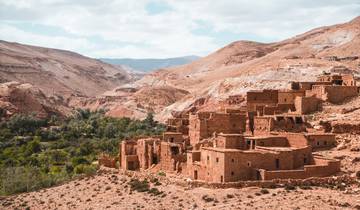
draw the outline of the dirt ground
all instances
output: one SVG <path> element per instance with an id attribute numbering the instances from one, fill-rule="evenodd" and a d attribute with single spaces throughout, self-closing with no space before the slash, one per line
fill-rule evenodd
<path id="1" fill-rule="evenodd" d="M 352 186 L 348 186 L 343 191 L 319 187 L 311 187 L 311 189 L 302 189 L 298 188 L 291 190 L 285 190 L 284 188 L 268 189 L 263 189 L 256 187 L 250 187 L 239 189 L 230 188 L 228 189 L 211 189 L 202 187 L 192 188 L 177 185 L 161 181 L 156 185 L 150 182 L 151 187 L 157 188 L 160 193 L 156 195 L 146 192 L 139 192 L 135 190 L 131 190 L 129 183 L 131 177 L 120 173 L 115 169 L 102 169 L 102 173 L 97 174 L 93 177 L 87 177 L 80 180 L 75 180 L 62 185 L 43 190 L 6 197 L 0 198 L 0 209 L 101 209 L 192 209 L 360 209 L 360 186 L 357 184 Z"/>

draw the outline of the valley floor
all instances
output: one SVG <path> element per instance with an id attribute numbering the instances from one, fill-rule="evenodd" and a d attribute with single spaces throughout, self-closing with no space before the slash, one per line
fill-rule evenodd
<path id="1" fill-rule="evenodd" d="M 343 191 L 319 187 L 313 187 L 310 189 L 303 189 L 297 188 L 293 190 L 286 190 L 283 188 L 269 189 L 263 190 L 261 188 L 253 187 L 238 189 L 231 188 L 227 189 L 190 188 L 168 183 L 161 182 L 162 184 L 155 187 L 162 193 L 158 195 L 152 195 L 147 192 L 142 192 L 132 191 L 129 185 L 130 177 L 120 173 L 115 169 L 102 169 L 100 173 L 94 176 L 72 181 L 63 185 L 34 192 L 0 198 L 0 209 L 345 209 L 360 209 L 360 186 L 349 186 Z"/>

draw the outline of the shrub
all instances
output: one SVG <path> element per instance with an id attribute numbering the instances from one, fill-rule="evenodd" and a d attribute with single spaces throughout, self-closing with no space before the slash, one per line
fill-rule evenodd
<path id="1" fill-rule="evenodd" d="M 160 176 L 166 176 L 166 173 L 162 171 L 159 171 L 158 174 Z"/>
<path id="2" fill-rule="evenodd" d="M 268 190 L 264 188 L 263 187 L 260 191 L 260 193 L 265 194 L 269 194 L 269 190 Z"/>
<path id="3" fill-rule="evenodd" d="M 131 180 L 130 180 L 129 184 L 132 190 L 140 192 L 144 192 L 149 191 L 150 186 L 147 180 L 146 179 L 142 181 L 141 181 L 137 179 L 133 179 Z"/>
<path id="4" fill-rule="evenodd" d="M 285 190 L 290 191 L 290 190 L 294 190 L 297 188 L 295 186 L 288 184 L 285 185 Z"/>
<path id="5" fill-rule="evenodd" d="M 214 201 L 214 198 L 207 196 L 209 195 L 204 195 L 203 197 L 202 195 L 202 199 L 206 202 L 209 202 Z"/>
<path id="6" fill-rule="evenodd" d="M 147 192 L 150 194 L 155 196 L 160 195 L 164 192 L 158 190 L 157 188 L 152 188 Z"/>
<path id="7" fill-rule="evenodd" d="M 77 165 L 74 169 L 74 173 L 77 174 L 81 174 L 92 175 L 96 172 L 96 168 L 94 166 L 85 164 L 79 164 L 81 165 Z"/>

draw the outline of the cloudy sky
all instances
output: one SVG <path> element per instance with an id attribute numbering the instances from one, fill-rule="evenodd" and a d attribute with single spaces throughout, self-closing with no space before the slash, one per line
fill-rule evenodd
<path id="1" fill-rule="evenodd" d="M 320 26 L 334 24 L 349 21 L 360 14 L 360 0 L 232 0 L 0 0 L 0 39 L 41 46 L 71 50 L 92 57 L 101 57 L 118 58 L 122 57 L 143 58 L 159 58 L 189 55 L 198 55 L 203 56 L 235 40 L 250 40 L 262 42 L 278 41 Z"/>

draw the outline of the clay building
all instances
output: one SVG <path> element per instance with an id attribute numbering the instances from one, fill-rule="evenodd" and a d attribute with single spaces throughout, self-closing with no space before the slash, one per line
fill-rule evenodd
<path id="1" fill-rule="evenodd" d="M 300 114 L 292 114 L 287 114 L 273 115 L 255 116 L 254 119 L 253 131 L 254 135 L 258 135 L 267 134 L 274 131 L 296 132 L 302 132 L 306 131 L 306 120 L 304 116 Z"/>
<path id="2" fill-rule="evenodd" d="M 335 104 L 342 103 L 345 99 L 353 97 L 358 95 L 358 87 L 356 86 L 343 86 L 323 85 L 314 85 L 311 90 L 306 91 L 306 95 L 309 96 L 313 96 L 324 101 L 330 102 Z"/>
<path id="3" fill-rule="evenodd" d="M 233 95 L 229 96 L 226 100 L 226 103 L 229 105 L 238 105 L 242 104 L 245 100 L 244 96 L 242 95 Z"/>
<path id="4" fill-rule="evenodd" d="M 189 125 L 189 116 L 188 114 L 186 115 L 182 115 L 175 117 L 169 118 L 166 123 L 167 127 L 167 131 L 172 132 L 177 132 L 181 133 L 185 135 L 188 135 Z"/>
<path id="5" fill-rule="evenodd" d="M 306 97 L 301 97 L 297 96 L 294 101 L 294 105 L 295 107 L 296 113 L 304 115 L 305 114 L 309 114 L 318 111 L 322 110 L 322 100 L 313 96 Z"/>
<path id="6" fill-rule="evenodd" d="M 257 107 L 272 106 L 276 106 L 278 103 L 278 90 L 274 90 L 264 89 L 266 90 L 258 91 L 254 90 L 252 91 L 248 91 L 246 97 L 247 104 L 247 108 L 249 112 L 255 112 L 258 110 Z"/>
<path id="7" fill-rule="evenodd" d="M 314 176 L 328 176 L 340 171 L 340 162 L 337 160 L 332 160 L 313 155 L 311 147 L 306 144 L 306 139 L 303 135 L 303 141 L 299 143 L 297 134 L 295 137 L 290 136 L 282 137 L 244 137 L 240 135 L 224 134 L 219 134 L 217 142 L 213 147 L 203 147 L 199 150 L 189 151 L 187 155 L 187 163 L 186 174 L 193 179 L 211 182 L 234 182 L 242 180 L 267 180 L 281 178 L 301 178 L 301 179 Z M 253 146 L 246 146 L 248 141 L 254 141 Z"/>
<path id="8" fill-rule="evenodd" d="M 143 138 L 135 140 L 122 141 L 120 144 L 120 168 L 127 170 L 132 170 L 147 169 L 153 166 L 158 165 L 160 169 L 171 171 L 181 171 L 181 163 L 186 161 L 185 151 L 187 143 L 182 133 L 169 132 L 165 132 L 162 137 L 157 137 Z"/>
<path id="9" fill-rule="evenodd" d="M 246 122 L 247 118 L 245 114 L 232 111 L 228 110 L 222 113 L 218 112 L 199 112 L 195 114 L 190 114 L 189 119 L 189 136 L 191 145 L 196 146 L 202 140 L 210 137 L 217 133 L 223 132 L 224 133 L 242 133 L 246 131 Z"/>
<path id="10" fill-rule="evenodd" d="M 246 96 L 246 106 L 243 106 L 244 97 L 238 96 L 230 97 L 221 111 L 182 112 L 174 116 L 167 121 L 167 131 L 162 136 L 136 139 L 122 142 L 120 148 L 120 167 L 127 170 L 153 169 L 181 173 L 193 179 L 211 182 L 233 182 L 243 180 L 300 179 L 317 176 L 331 176 L 340 170 L 340 163 L 341 162 L 312 154 L 314 150 L 327 149 L 336 145 L 335 135 L 330 133 L 308 133 L 313 129 L 306 121 L 306 114 L 321 110 L 323 101 L 335 103 L 343 101 L 345 98 L 354 96 L 358 94 L 354 77 L 350 75 L 321 75 L 316 82 L 293 82 L 290 90 L 273 90 L 249 91 Z"/>
<path id="11" fill-rule="evenodd" d="M 306 90 L 305 94 L 308 98 L 312 96 L 324 101 L 336 104 L 338 103 L 342 103 L 345 99 L 359 95 L 358 94 L 358 87 L 356 86 L 356 82 L 354 76 L 350 74 L 345 75 L 335 74 L 326 74 L 318 77 L 317 82 L 293 82 L 291 85 L 291 89 L 296 90 Z"/>

